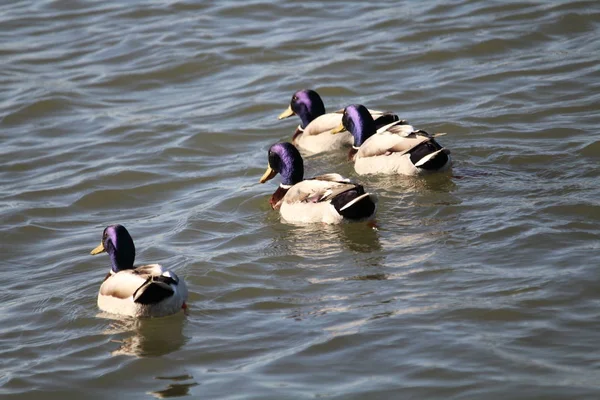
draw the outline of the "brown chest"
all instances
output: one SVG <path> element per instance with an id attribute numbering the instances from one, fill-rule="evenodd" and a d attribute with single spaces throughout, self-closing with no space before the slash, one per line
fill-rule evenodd
<path id="1" fill-rule="evenodd" d="M 272 208 L 276 210 L 280 208 L 282 201 L 283 198 L 289 189 L 281 188 L 283 187 L 278 187 L 278 189 L 274 192 L 269 201 Z"/>

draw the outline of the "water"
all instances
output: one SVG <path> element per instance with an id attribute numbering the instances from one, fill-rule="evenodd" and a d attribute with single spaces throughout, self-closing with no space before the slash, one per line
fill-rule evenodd
<path id="1" fill-rule="evenodd" d="M 13 1 L 0 4 L 0 80 L 2 287 L 0 294 L 0 394 L 7 399 L 55 399 L 84 394 L 89 399 L 175 397 L 238 399 L 328 398 L 337 399 L 533 399 L 600 398 L 599 309 L 600 126 L 600 6 L 595 1 L 489 2 L 470 0 L 414 2 L 205 2 L 158 1 L 129 3 L 110 1 Z M 266 202 L 277 184 L 258 185 L 270 143 L 290 139 L 298 120 L 278 121 L 294 90 L 316 88 L 330 111 L 354 102 L 393 111 L 424 130 L 449 133 L 440 141 L 451 150 L 456 163 L 452 177 L 410 178 L 359 178 L 380 197 L 376 231 L 364 223 L 338 226 L 295 226 L 282 223 Z M 186 278 L 190 292 L 188 315 L 141 321 L 112 318 L 97 311 L 96 293 L 109 265 L 107 256 L 88 256 L 108 223 L 124 223 L 137 243 L 139 263 L 161 262 Z M 307 175 L 334 171 L 355 176 L 341 153 L 306 158 Z"/>

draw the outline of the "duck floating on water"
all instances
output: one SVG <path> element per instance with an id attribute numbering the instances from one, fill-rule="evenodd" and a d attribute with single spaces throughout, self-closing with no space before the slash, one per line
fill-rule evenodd
<path id="1" fill-rule="evenodd" d="M 369 111 L 363 105 L 349 105 L 344 110 L 341 122 L 332 132 L 333 134 L 344 131 L 349 131 L 354 136 L 354 144 L 349 153 L 349 157 L 354 163 L 355 170 L 359 174 L 386 174 L 421 175 L 450 169 L 452 162 L 449 151 L 439 144 L 434 138 L 443 134 L 432 135 L 422 130 L 418 130 L 404 121 L 396 121 L 378 129 Z"/>
<path id="2" fill-rule="evenodd" d="M 125 227 L 117 224 L 108 226 L 104 229 L 101 244 L 91 251 L 92 256 L 106 251 L 110 257 L 112 266 L 110 271 L 104 280 L 100 288 L 97 301 L 99 309 L 111 313 L 136 317 L 161 317 L 176 313 L 183 308 L 186 308 L 187 290 L 185 282 L 174 273 L 164 269 L 158 264 L 152 264 L 134 267 L 135 249 L 133 240 Z"/>
<path id="3" fill-rule="evenodd" d="M 282 218 L 288 222 L 305 223 L 323 222 L 332 224 L 347 221 L 369 219 L 375 215 L 377 198 L 372 194 L 366 192 L 362 186 L 334 173 L 319 176 L 309 179 L 303 179 L 304 171 L 303 159 L 296 147 L 288 142 L 273 144 L 268 151 L 268 166 L 266 171 L 260 179 L 260 183 L 264 183 L 274 177 L 278 173 L 282 175 L 281 183 L 270 199 L 270 203 L 273 209 L 279 209 Z"/>
<path id="4" fill-rule="evenodd" d="M 352 145 L 353 141 L 353 137 L 349 132 L 339 135 L 332 135 L 331 131 L 341 123 L 343 109 L 332 113 L 326 113 L 324 104 L 318 93 L 313 90 L 300 90 L 293 94 L 290 104 L 286 110 L 279 115 L 278 119 L 284 119 L 296 115 L 300 118 L 301 122 L 297 128 L 292 139 L 292 143 L 304 151 L 311 153 L 317 153 L 336 150 Z M 373 110 L 369 110 L 378 128 L 395 121 L 399 120 L 398 116 L 393 113 Z"/>

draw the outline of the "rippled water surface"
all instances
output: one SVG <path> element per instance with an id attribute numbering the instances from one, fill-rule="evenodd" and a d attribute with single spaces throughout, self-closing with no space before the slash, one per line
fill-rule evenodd
<path id="1" fill-rule="evenodd" d="M 153 1 L 31 1 L 4 1 L 0 7 L 0 210 L 2 242 L 0 309 L 0 393 L 3 399 L 56 399 L 85 394 L 87 399 L 173 397 L 248 399 L 321 398 L 344 399 L 600 399 L 600 273 L 600 164 L 600 3 L 593 1 L 489 1 L 367 2 L 233 1 L 211 2 Z M 290 139 L 298 120 L 277 121 L 295 89 L 316 88 L 330 111 L 354 102 L 395 112 L 421 129 L 449 133 L 440 140 L 456 159 L 452 175 L 425 178 L 359 177 L 380 198 L 376 228 L 365 224 L 296 226 L 282 223 L 267 202 L 277 183 L 259 184 L 269 144 Z M 100 314 L 95 297 L 108 267 L 109 257 L 88 255 L 110 223 L 124 223 L 135 239 L 140 263 L 159 262 L 186 278 L 190 292 L 188 313 L 165 318 L 137 321 Z M 343 153 L 306 157 L 307 175 L 334 171 L 356 178 Z"/>

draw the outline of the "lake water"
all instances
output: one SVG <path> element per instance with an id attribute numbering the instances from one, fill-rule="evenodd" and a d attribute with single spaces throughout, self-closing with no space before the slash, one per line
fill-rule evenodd
<path id="1" fill-rule="evenodd" d="M 600 134 L 600 4 L 596 1 L 391 1 L 367 2 L 233 1 L 211 2 L 159 1 L 30 1 L 4 1 L 0 7 L 0 194 L 2 290 L 0 294 L 0 394 L 3 399 L 125 398 L 180 397 L 211 399 L 600 399 Z M 357 179 L 380 196 L 376 227 L 358 224 L 297 226 L 282 223 L 267 201 L 279 181 L 257 184 L 267 162 L 266 149 L 276 141 L 289 140 L 299 120 L 277 121 L 296 89 L 317 89 L 330 111 L 355 102 L 395 112 L 422 130 L 449 133 L 439 141 L 451 150 L 455 161 L 452 177 L 357 177 L 343 152 L 306 157 L 307 176 L 335 171 Z M 139 263 L 160 262 L 185 278 L 190 292 L 188 315 L 137 321 L 100 314 L 95 303 L 98 288 L 109 267 L 108 256 L 89 256 L 107 224 L 125 224 L 137 244 Z"/>

